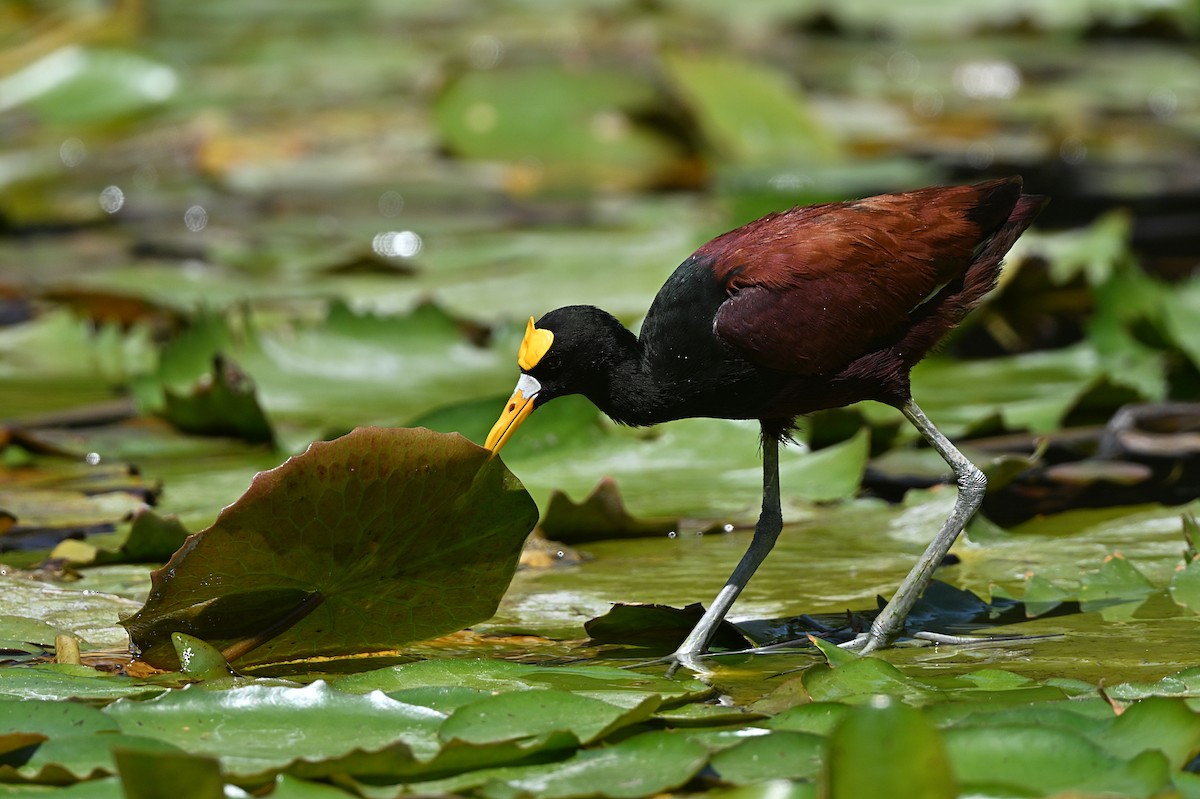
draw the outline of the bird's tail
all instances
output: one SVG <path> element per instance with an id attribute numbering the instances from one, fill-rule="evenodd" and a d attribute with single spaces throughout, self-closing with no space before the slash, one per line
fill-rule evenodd
<path id="1" fill-rule="evenodd" d="M 983 299 L 996 285 L 1004 257 L 1049 201 L 1045 196 L 1019 194 L 1009 214 L 1003 218 L 990 237 L 983 241 L 970 265 L 960 278 L 950 282 L 921 307 L 919 316 L 896 348 L 910 367 L 919 361 Z M 994 189 L 996 195 L 1020 189 L 1020 178 L 995 182 Z"/>

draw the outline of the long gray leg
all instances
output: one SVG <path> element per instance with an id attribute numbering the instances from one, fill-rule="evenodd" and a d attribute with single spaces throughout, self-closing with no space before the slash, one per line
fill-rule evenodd
<path id="1" fill-rule="evenodd" d="M 980 506 L 986 491 L 987 481 L 985 475 L 966 458 L 930 421 L 911 399 L 899 409 L 952 468 L 958 485 L 958 494 L 953 510 L 934 539 L 899 587 L 891 600 L 873 622 L 869 633 L 864 634 L 844 646 L 865 654 L 889 645 L 903 629 L 908 613 L 929 584 L 933 572 L 941 562 L 961 531 Z"/>
<path id="2" fill-rule="evenodd" d="M 757 569 L 773 548 L 782 527 L 779 475 L 779 442 L 776 436 L 764 428 L 763 443 L 763 500 L 762 509 L 750 545 L 724 586 L 712 602 L 701 619 L 670 659 L 673 663 L 670 674 L 680 665 L 698 672 L 706 671 L 698 663 L 698 657 L 705 652 L 720 623 Z"/>

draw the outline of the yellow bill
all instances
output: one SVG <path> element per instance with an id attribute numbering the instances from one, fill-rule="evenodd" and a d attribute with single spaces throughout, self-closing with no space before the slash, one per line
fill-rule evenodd
<path id="1" fill-rule="evenodd" d="M 485 448 L 495 453 L 499 451 L 529 414 L 534 410 L 534 400 L 541 388 L 540 383 L 528 374 L 522 374 L 512 395 L 500 417 L 491 430 L 485 442 Z"/>

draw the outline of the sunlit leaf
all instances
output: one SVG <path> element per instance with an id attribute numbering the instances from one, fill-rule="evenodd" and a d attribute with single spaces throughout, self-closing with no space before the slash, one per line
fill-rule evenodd
<path id="1" fill-rule="evenodd" d="M 296 759 L 329 759 L 357 749 L 376 749 L 399 741 L 416 751 L 431 754 L 439 748 L 435 734 L 446 715 L 430 709 L 406 704 L 378 695 L 357 696 L 330 689 L 321 681 L 304 687 L 252 685 L 219 691 L 192 690 L 172 691 L 147 701 L 117 700 L 103 712 L 118 723 L 123 731 L 158 738 L 191 753 L 218 757 L 227 773 L 253 775 L 281 768 Z M 279 746 L 280 735 L 287 735 L 288 746 Z"/>
<path id="2" fill-rule="evenodd" d="M 67 47 L 48 55 L 44 60 L 9 78 L 10 90 L 31 98 L 31 106 L 44 118 L 58 122 L 83 123 L 108 121 L 145 110 L 166 100 L 173 94 L 179 83 L 179 76 L 169 67 L 132 52 Z M 48 86 L 43 76 L 48 74 L 55 76 Z"/>
<path id="3" fill-rule="evenodd" d="M 522 542 L 533 525 L 537 508 L 497 458 L 461 438 L 412 429 L 362 428 L 333 442 L 319 442 L 276 469 L 260 474 L 238 502 L 225 509 L 211 528 L 195 535 L 154 577 L 150 599 L 142 610 L 123 622 L 142 657 L 152 663 L 175 665 L 169 634 L 183 631 L 217 646 L 241 667 L 311 656 L 390 650 L 401 644 L 450 632 L 491 616 L 513 573 Z M 242 658 L 237 654 L 247 641 L 262 644 Z"/>
<path id="4" fill-rule="evenodd" d="M 87 666 L 63 664 L 39 664 L 30 666 L 0 669 L 0 697 L 46 700 L 74 699 L 104 701 L 124 697 L 140 697 L 158 694 L 167 689 L 134 678 L 105 674 Z"/>
<path id="5" fill-rule="evenodd" d="M 47 622 L 61 631 L 72 633 L 93 646 L 123 649 L 128 646 L 128 637 L 118 624 L 119 616 L 135 611 L 139 606 L 137 602 L 102 592 L 83 593 L 82 588 L 75 584 L 75 590 L 44 582 L 12 575 L 0 576 L 0 614 L 21 615 Z"/>
<path id="6" fill-rule="evenodd" d="M 932 692 L 928 687 L 904 674 L 894 666 L 881 659 L 872 657 L 861 657 L 833 668 L 820 665 L 809 668 L 803 676 L 805 686 L 814 701 L 839 701 L 857 704 L 867 702 L 874 696 L 881 694 L 918 699 L 931 696 Z"/>

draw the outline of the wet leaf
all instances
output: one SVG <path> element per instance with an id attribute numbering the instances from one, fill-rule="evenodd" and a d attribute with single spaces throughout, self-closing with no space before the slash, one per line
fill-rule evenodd
<path id="1" fill-rule="evenodd" d="M 762 724 L 773 729 L 812 733 L 816 735 L 826 736 L 831 733 L 850 710 L 850 705 L 833 702 L 818 702 L 814 701 L 787 709 Z"/>
<path id="2" fill-rule="evenodd" d="M 102 701 L 125 697 L 141 697 L 158 694 L 167 689 L 134 678 L 107 674 L 83 665 L 49 664 L 35 665 L 0 669 L 0 696 L 45 701 L 73 699 Z"/>
<path id="3" fill-rule="evenodd" d="M 198 680 L 227 678 L 231 673 L 227 662 L 218 650 L 197 638 L 180 633 L 173 633 L 172 639 L 181 673 Z"/>
<path id="4" fill-rule="evenodd" d="M 154 573 L 150 599 L 142 610 L 123 622 L 144 659 L 173 667 L 176 658 L 168 636 L 181 631 L 217 646 L 241 667 L 312 656 L 391 650 L 400 644 L 451 632 L 489 617 L 507 586 L 536 513 L 531 500 L 498 459 L 460 437 L 435 434 L 425 430 L 362 428 L 333 442 L 319 442 L 276 469 L 260 474 L 238 502 L 224 510 L 212 527 L 192 537 L 164 568 Z M 229 653 L 250 640 L 262 644 L 241 659 Z"/>
<path id="5" fill-rule="evenodd" d="M 280 769 L 294 760 L 334 758 L 357 749 L 378 749 L 397 742 L 429 755 L 438 750 L 436 732 L 446 715 L 430 709 L 406 704 L 378 695 L 357 696 L 330 689 L 324 682 L 318 682 L 304 687 L 252 685 L 216 691 L 187 688 L 144 701 L 117 700 L 103 711 L 126 732 L 158 738 L 191 753 L 218 757 L 226 773 L 249 776 Z M 282 737 L 288 741 L 288 747 L 278 746 Z"/>
<path id="6" fill-rule="evenodd" d="M 804 686 L 814 701 L 837 701 L 858 704 L 870 701 L 871 697 L 881 694 L 919 701 L 930 698 L 933 693 L 929 687 L 909 677 L 894 666 L 881 659 L 872 657 L 861 657 L 833 668 L 821 665 L 811 667 L 803 675 Z"/>

